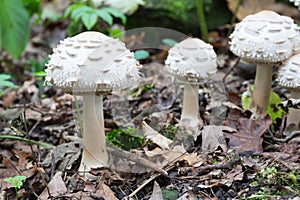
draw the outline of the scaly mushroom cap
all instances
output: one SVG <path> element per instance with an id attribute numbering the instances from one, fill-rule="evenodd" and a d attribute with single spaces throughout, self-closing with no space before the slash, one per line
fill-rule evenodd
<path id="1" fill-rule="evenodd" d="M 57 47 L 53 49 L 53 54 L 49 55 L 50 59 L 46 65 L 48 69 L 44 70 L 47 71 L 46 82 L 50 82 L 55 86 L 62 89 L 68 93 L 76 92 L 78 94 L 91 93 L 89 92 L 103 93 L 108 92 L 114 89 L 124 89 L 132 86 L 138 83 L 140 77 L 139 74 L 139 63 L 134 58 L 134 54 L 128 50 L 122 42 L 117 39 L 111 38 L 99 32 L 87 31 L 72 37 L 64 39 Z"/>
<path id="2" fill-rule="evenodd" d="M 177 78 L 179 82 L 197 84 L 205 82 L 209 75 L 215 73 L 217 69 L 217 56 L 213 49 L 213 48 L 210 44 L 206 43 L 199 39 L 195 38 L 188 38 L 177 44 L 169 50 L 169 54 L 165 62 L 167 70 Z"/>
<path id="3" fill-rule="evenodd" d="M 298 7 L 299 10 L 300 8 L 300 0 L 290 0 L 290 2 L 294 2 L 294 5 Z"/>
<path id="4" fill-rule="evenodd" d="M 252 63 L 277 63 L 282 61 L 288 58 L 295 52 L 299 50 L 300 44 L 300 36 L 299 29 L 290 17 L 280 15 L 272 11 L 264 10 L 252 15 L 245 17 L 241 22 L 237 24 L 234 31 L 230 36 L 231 41 L 230 44 L 230 50 L 235 54 L 240 57 L 247 62 Z"/>
<path id="5" fill-rule="evenodd" d="M 280 85 L 287 88 L 288 89 L 292 90 L 296 90 L 300 91 L 300 54 L 296 54 L 284 62 L 280 67 L 278 74 L 277 80 Z"/>

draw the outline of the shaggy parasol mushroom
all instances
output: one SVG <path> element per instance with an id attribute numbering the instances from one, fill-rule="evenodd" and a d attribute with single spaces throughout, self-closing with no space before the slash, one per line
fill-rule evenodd
<path id="1" fill-rule="evenodd" d="M 103 110 L 103 94 L 109 93 L 114 89 L 124 89 L 132 86 L 138 84 L 139 78 L 139 64 L 134 58 L 134 54 L 128 50 L 122 42 L 116 39 L 111 38 L 99 32 L 88 31 L 66 39 L 62 41 L 54 48 L 46 69 L 47 74 L 46 78 L 46 82 L 51 82 L 54 86 L 63 90 L 68 93 L 83 96 L 83 140 L 84 144 L 81 164 L 79 170 L 83 171 L 102 166 L 107 166 L 109 162 L 109 158 L 106 147 L 104 127 Z"/>
<path id="2" fill-rule="evenodd" d="M 280 67 L 278 74 L 277 80 L 280 85 L 286 88 L 291 92 L 291 96 L 290 97 L 294 99 L 300 99 L 300 54 L 296 54 L 283 63 Z M 299 109 L 289 108 L 289 113 L 287 117 L 287 122 L 286 126 L 289 127 L 289 125 L 294 124 L 296 130 L 300 130 L 300 111 Z"/>
<path id="3" fill-rule="evenodd" d="M 273 65 L 279 64 L 290 57 L 299 47 L 300 40 L 299 29 L 290 17 L 280 15 L 272 11 L 264 10 L 248 16 L 236 25 L 234 32 L 230 36 L 231 41 L 230 44 L 230 50 L 244 61 L 257 65 L 251 109 L 253 113 L 253 118 L 259 118 L 266 115 L 271 88 L 272 80 L 272 69 Z"/>
<path id="4" fill-rule="evenodd" d="M 184 85 L 183 105 L 181 117 L 181 123 L 186 124 L 191 127 L 195 127 L 201 123 L 201 120 L 199 116 L 199 94 L 198 92 L 199 88 L 199 84 L 206 82 L 209 76 L 217 71 L 217 56 L 210 44 L 206 43 L 201 40 L 197 38 L 188 38 L 177 44 L 169 50 L 169 54 L 165 62 L 166 68 L 170 73 L 174 75 L 178 82 L 183 83 Z"/>

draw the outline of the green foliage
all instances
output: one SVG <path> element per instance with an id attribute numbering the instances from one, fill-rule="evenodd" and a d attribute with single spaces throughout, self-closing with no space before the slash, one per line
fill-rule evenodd
<path id="1" fill-rule="evenodd" d="M 278 170 L 278 166 L 274 165 L 262 169 L 259 173 L 257 173 L 255 178 L 252 181 L 250 185 L 253 187 L 258 187 L 259 191 L 252 195 L 249 199 L 270 199 L 265 197 L 288 195 L 292 192 L 296 194 L 296 195 L 300 195 L 300 175 L 298 171 L 296 170 L 292 170 L 288 172 L 281 172 Z"/>
<path id="2" fill-rule="evenodd" d="M 138 88 L 134 90 L 130 90 L 128 93 L 128 95 L 132 96 L 133 97 L 138 97 L 142 95 L 143 93 L 149 91 L 149 90 L 154 88 L 155 86 L 155 84 L 154 83 L 150 83 L 152 84 L 145 85 L 141 87 L 138 87 Z"/>
<path id="3" fill-rule="evenodd" d="M 40 10 L 41 8 L 41 1 L 39 0 L 22 0 L 22 2 L 30 17 L 35 14 L 37 14 L 40 18 L 41 14 Z"/>
<path id="4" fill-rule="evenodd" d="M 276 120 L 278 117 L 280 120 L 285 112 L 284 110 L 278 107 L 278 103 L 279 105 L 282 101 L 278 95 L 275 92 L 271 91 L 269 100 L 267 112 L 271 117 L 273 122 L 276 122 Z M 251 91 L 247 91 L 242 94 L 242 106 L 244 110 L 250 109 L 250 107 L 252 102 L 252 98 L 249 94 L 253 93 L 254 85 L 249 86 L 250 90 Z"/>
<path id="5" fill-rule="evenodd" d="M 163 197 L 164 200 L 170 200 L 177 199 L 179 195 L 179 192 L 177 190 L 173 189 L 172 190 L 166 189 L 162 189 L 162 193 Z"/>
<path id="6" fill-rule="evenodd" d="M 3 48 L 7 50 L 13 57 L 15 59 L 19 58 L 25 47 L 29 39 L 30 32 L 29 23 L 29 15 L 23 4 L 21 0 L 0 0 L 0 49 Z"/>
<path id="7" fill-rule="evenodd" d="M 172 140 L 175 138 L 175 135 L 178 130 L 178 128 L 172 125 L 167 125 L 167 126 L 163 128 L 163 129 L 159 131 L 161 133 L 166 137 Z"/>
<path id="8" fill-rule="evenodd" d="M 117 147 L 126 150 L 128 150 L 141 147 L 142 146 L 143 138 L 142 134 L 134 129 L 129 127 L 130 128 L 122 129 L 114 129 L 109 132 L 106 136 L 108 142 Z"/>
<path id="9" fill-rule="evenodd" d="M 71 34 L 72 35 L 82 31 L 82 30 L 78 30 L 78 28 L 80 29 L 80 24 L 82 23 L 87 30 L 90 30 L 98 24 L 99 20 L 99 18 L 103 22 L 110 26 L 113 25 L 113 18 L 119 18 L 123 24 L 125 24 L 127 19 L 125 15 L 116 9 L 108 7 L 98 8 L 94 8 L 90 6 L 80 3 L 76 3 L 78 4 L 73 4 L 67 8 L 64 17 L 70 17 L 71 19 L 71 23 L 68 29 L 70 35 Z"/>
<path id="10" fill-rule="evenodd" d="M 144 50 L 136 50 L 134 53 L 134 57 L 136 60 L 140 60 L 148 58 L 150 55 L 148 51 Z"/>
<path id="11" fill-rule="evenodd" d="M 15 188 L 16 195 L 18 198 L 18 194 L 17 191 L 23 186 L 23 182 L 26 178 L 26 176 L 17 176 L 13 177 L 5 178 L 4 181 L 11 183 L 14 188 Z"/>
<path id="12" fill-rule="evenodd" d="M 0 98 L 8 91 L 11 89 L 17 88 L 17 87 L 14 83 L 10 81 L 11 77 L 11 75 L 7 74 L 0 74 Z M 7 88 L 7 90 L 4 89 Z"/>

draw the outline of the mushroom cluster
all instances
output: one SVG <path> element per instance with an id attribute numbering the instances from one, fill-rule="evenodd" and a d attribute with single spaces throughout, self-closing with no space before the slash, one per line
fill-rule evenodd
<path id="1" fill-rule="evenodd" d="M 245 17 L 241 22 L 237 24 L 234 31 L 230 36 L 230 50 L 243 60 L 249 63 L 256 64 L 257 68 L 254 86 L 253 97 L 251 108 L 254 118 L 259 118 L 265 115 L 267 110 L 272 81 L 272 67 L 279 64 L 290 57 L 299 50 L 300 45 L 299 28 L 290 17 L 280 15 L 272 11 L 264 10 L 255 14 Z"/>
<path id="2" fill-rule="evenodd" d="M 191 127 L 194 127 L 202 123 L 201 122 L 199 111 L 198 96 L 199 84 L 206 82 L 208 78 L 211 74 L 215 73 L 217 69 L 217 56 L 210 44 L 206 43 L 201 40 L 197 38 L 188 38 L 177 44 L 169 50 L 169 54 L 165 62 L 166 68 L 170 73 L 174 75 L 178 82 L 183 83 L 184 85 L 183 105 L 181 117 L 181 123 L 187 125 Z"/>
<path id="3" fill-rule="evenodd" d="M 134 58 L 134 54 L 128 50 L 122 42 L 117 39 L 111 38 L 99 32 L 88 31 L 66 39 L 62 41 L 54 48 L 46 69 L 47 74 L 46 78 L 46 82 L 51 82 L 54 86 L 63 90 L 68 93 L 83 96 L 83 142 L 84 144 L 81 165 L 79 170 L 83 171 L 102 166 L 107 166 L 109 162 L 109 158 L 106 147 L 103 114 L 103 95 L 115 89 L 123 89 L 131 87 L 138 84 L 140 78 L 139 71 L 140 65 Z"/>
<path id="4" fill-rule="evenodd" d="M 296 99 L 300 99 L 300 54 L 296 54 L 283 63 L 280 67 L 278 74 L 277 80 L 279 84 L 280 85 L 286 88 L 290 91 L 291 95 L 291 98 Z M 300 130 L 300 111 L 299 109 L 289 108 L 289 113 L 287 117 L 287 122 L 286 127 L 288 127 L 293 124 L 295 129 L 296 130 Z"/>

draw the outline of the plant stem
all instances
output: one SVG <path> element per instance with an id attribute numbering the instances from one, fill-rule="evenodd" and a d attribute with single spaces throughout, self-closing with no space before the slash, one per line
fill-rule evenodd
<path id="1" fill-rule="evenodd" d="M 203 1 L 201 0 L 196 0 L 197 12 L 198 17 L 199 21 L 199 23 L 201 30 L 202 37 L 205 42 L 209 42 L 208 32 L 207 27 L 204 11 L 203 5 Z"/>
<path id="2" fill-rule="evenodd" d="M 253 95 L 252 94 L 253 99 L 251 107 L 251 110 L 255 119 L 257 118 L 258 119 L 265 116 L 267 113 L 269 99 L 271 90 L 272 82 L 272 65 L 266 64 L 258 64 L 256 68 L 256 75 L 255 79 Z"/>
<path id="3" fill-rule="evenodd" d="M 83 122 L 82 122 L 80 110 L 78 102 L 76 95 L 74 95 L 75 106 L 77 115 L 77 118 L 79 122 L 80 132 L 81 137 L 83 134 Z"/>
<path id="4" fill-rule="evenodd" d="M 18 136 L 4 135 L 0 135 L 0 139 L 4 139 L 17 140 L 24 142 L 35 144 L 46 148 L 54 148 L 54 146 L 50 144 L 42 142 L 29 139 L 20 137 Z"/>

